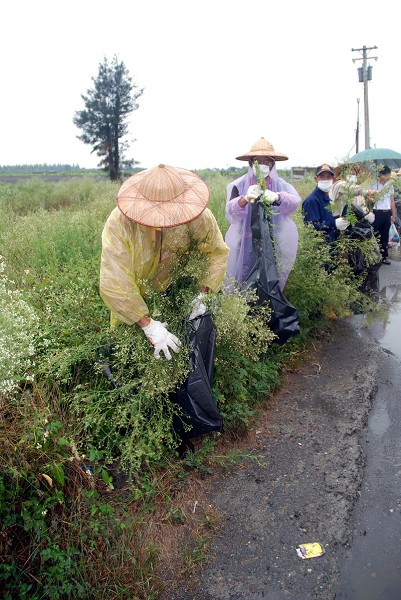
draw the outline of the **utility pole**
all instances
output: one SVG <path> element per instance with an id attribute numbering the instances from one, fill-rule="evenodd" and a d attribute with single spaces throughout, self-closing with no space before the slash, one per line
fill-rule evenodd
<path id="1" fill-rule="evenodd" d="M 358 68 L 358 72 L 359 82 L 363 82 L 364 86 L 364 108 L 365 150 L 370 148 L 369 116 L 368 95 L 368 83 L 372 78 L 372 66 L 367 65 L 368 55 L 368 51 L 377 49 L 377 46 L 369 47 L 363 46 L 362 48 L 350 49 L 354 52 L 359 52 L 363 55 L 359 58 L 353 59 L 354 64 L 358 60 L 362 60 L 362 67 Z M 372 60 L 377 60 L 378 57 L 368 57 Z"/>
<path id="2" fill-rule="evenodd" d="M 359 108 L 360 98 L 357 98 L 357 117 L 356 136 L 356 153 L 360 152 L 359 151 Z"/>

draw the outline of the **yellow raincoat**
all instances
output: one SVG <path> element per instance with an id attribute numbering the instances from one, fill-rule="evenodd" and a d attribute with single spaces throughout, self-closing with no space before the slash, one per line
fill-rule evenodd
<path id="1" fill-rule="evenodd" d="M 191 222 L 173 227 L 158 229 L 141 225 L 129 219 L 116 207 L 109 216 L 102 234 L 102 251 L 100 273 L 100 296 L 111 311 L 111 326 L 115 326 L 118 322 L 133 324 L 149 313 L 144 297 L 143 281 L 147 280 L 151 287 L 161 291 L 167 288 L 170 282 L 169 266 L 177 251 L 189 249 L 191 239 L 199 242 L 198 249 L 209 258 L 209 270 L 207 276 L 201 285 L 215 292 L 220 289 L 225 274 L 229 249 L 225 243 L 216 221 L 211 211 L 207 208 L 195 219 Z"/>

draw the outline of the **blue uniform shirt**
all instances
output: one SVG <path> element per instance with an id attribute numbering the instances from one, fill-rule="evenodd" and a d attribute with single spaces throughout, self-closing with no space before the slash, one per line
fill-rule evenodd
<path id="1" fill-rule="evenodd" d="M 331 203 L 328 194 L 316 187 L 308 197 L 303 201 L 302 206 L 303 217 L 305 223 L 312 223 L 316 230 L 325 232 L 331 242 L 337 238 L 337 230 L 335 224 L 335 219 L 332 212 L 325 208 Z"/>

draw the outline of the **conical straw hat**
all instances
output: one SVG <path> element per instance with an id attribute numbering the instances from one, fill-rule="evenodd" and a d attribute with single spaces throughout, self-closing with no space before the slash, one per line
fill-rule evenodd
<path id="1" fill-rule="evenodd" d="M 250 151 L 235 158 L 238 160 L 244 160 L 248 161 L 250 158 L 262 156 L 267 156 L 272 158 L 277 161 L 284 160 L 288 160 L 287 156 L 279 152 L 275 151 L 271 143 L 266 140 L 262 137 L 252 146 Z"/>
<path id="2" fill-rule="evenodd" d="M 139 172 L 126 180 L 122 185 L 117 195 L 117 204 L 122 213 L 129 219 L 146 226 L 155 227 L 171 227 L 186 223 L 191 221 L 201 214 L 207 205 L 210 193 L 206 183 L 191 171 L 161 164 L 153 168 Z"/>
<path id="3" fill-rule="evenodd" d="M 361 163 L 344 163 L 337 165 L 334 169 L 334 177 L 336 180 L 342 177 L 344 178 L 348 175 L 355 174 L 360 175 L 367 172 L 366 167 Z"/>

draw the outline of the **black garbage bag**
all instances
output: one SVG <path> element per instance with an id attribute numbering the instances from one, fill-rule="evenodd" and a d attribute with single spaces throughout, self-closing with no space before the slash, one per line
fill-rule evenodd
<path id="1" fill-rule="evenodd" d="M 378 271 L 382 264 L 382 259 L 379 245 L 375 237 L 374 231 L 372 227 L 364 218 L 365 214 L 360 207 L 353 205 L 352 210 L 359 220 L 352 226 L 345 230 L 345 234 L 352 239 L 359 240 L 365 240 L 374 238 L 374 250 L 378 260 L 370 265 L 366 265 L 365 257 L 361 248 L 356 247 L 348 252 L 348 261 L 355 275 L 359 275 L 366 273 L 364 280 L 360 288 L 362 292 L 367 293 L 377 298 L 379 294 L 379 286 Z"/>
<path id="2" fill-rule="evenodd" d="M 222 420 L 211 390 L 213 375 L 216 334 L 216 330 L 210 313 L 207 312 L 203 315 L 187 322 L 185 326 L 190 350 L 190 362 L 191 370 L 186 381 L 169 397 L 181 407 L 182 414 L 174 418 L 173 425 L 175 430 L 182 440 L 186 440 L 200 436 L 212 431 L 222 431 Z"/>
<path id="3" fill-rule="evenodd" d="M 274 253 L 274 249 L 270 232 L 270 224 L 264 210 L 263 204 L 257 202 L 252 205 L 251 221 L 252 243 L 255 258 L 255 262 L 248 275 L 241 286 L 241 290 L 255 289 L 258 298 L 256 305 L 268 301 L 273 314 L 269 323 L 270 328 L 278 337 L 278 343 L 283 344 L 290 338 L 299 333 L 299 316 L 297 310 L 286 298 L 280 289 Z"/>
<path id="4" fill-rule="evenodd" d="M 170 399 L 181 407 L 183 413 L 175 416 L 173 420 L 174 429 L 183 442 L 189 443 L 187 447 L 191 448 L 189 440 L 212 431 L 221 431 L 223 422 L 211 389 L 213 379 L 216 332 L 210 311 L 205 314 L 185 323 L 184 327 L 190 351 L 190 372 L 185 382 L 174 392 L 169 395 Z M 97 362 L 102 368 L 102 373 L 113 388 L 120 387 L 120 383 L 115 381 L 112 370 L 112 346 L 105 345 L 97 350 Z"/>
<path id="5" fill-rule="evenodd" d="M 361 240 L 371 239 L 375 237 L 374 231 L 372 227 L 364 218 L 365 214 L 359 206 L 353 205 L 352 208 L 353 213 L 357 216 L 358 220 L 353 226 L 346 229 L 344 233 L 352 239 Z M 364 270 L 370 273 L 377 272 L 381 266 L 382 262 L 380 250 L 378 243 L 375 240 L 375 251 L 377 255 L 377 262 L 376 262 L 366 267 L 365 259 L 362 251 L 359 247 L 354 251 L 350 252 L 348 256 L 349 263 L 352 267 L 355 274 L 361 274 Z"/>

